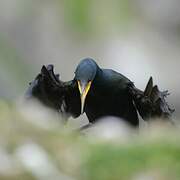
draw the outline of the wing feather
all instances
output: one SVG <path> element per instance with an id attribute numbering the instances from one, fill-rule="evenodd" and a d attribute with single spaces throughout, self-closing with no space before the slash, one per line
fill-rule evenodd
<path id="1" fill-rule="evenodd" d="M 144 120 L 147 120 L 153 118 L 157 118 L 157 117 L 166 119 L 170 119 L 172 114 L 175 110 L 170 108 L 169 104 L 167 103 L 166 98 L 169 94 L 168 91 L 160 91 L 157 85 L 153 85 L 153 80 L 151 76 L 144 91 L 142 91 L 138 89 L 131 83 L 129 86 L 129 90 L 132 97 L 134 101 L 138 111 L 141 116 Z"/>
<path id="2" fill-rule="evenodd" d="M 53 65 L 50 65 L 46 66 L 42 66 L 41 71 L 31 83 L 26 93 L 26 99 L 36 98 L 37 99 L 43 104 L 48 107 L 60 113 L 63 117 L 66 116 L 72 115 L 74 117 L 78 117 L 80 114 L 80 100 L 76 84 L 72 79 L 72 81 L 64 82 L 59 79 L 59 74 L 55 74 L 54 71 L 54 67 Z"/>

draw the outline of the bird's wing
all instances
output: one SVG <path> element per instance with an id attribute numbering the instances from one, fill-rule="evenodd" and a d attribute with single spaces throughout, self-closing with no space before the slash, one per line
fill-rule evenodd
<path id="1" fill-rule="evenodd" d="M 59 75 L 54 73 L 54 67 L 53 65 L 49 65 L 47 66 L 43 66 L 41 70 L 41 71 L 31 83 L 26 93 L 26 99 L 36 98 L 37 99 L 43 104 L 48 107 L 53 109 L 53 110 L 57 111 L 62 115 L 68 116 L 71 115 L 74 117 L 76 117 L 80 115 L 80 98 L 78 98 L 78 91 L 76 85 L 72 79 L 72 81 L 64 82 L 59 79 Z"/>
<path id="2" fill-rule="evenodd" d="M 139 113 L 144 120 L 147 120 L 153 118 L 157 118 L 157 117 L 161 118 L 170 119 L 172 114 L 174 111 L 174 109 L 171 109 L 166 100 L 166 98 L 169 94 L 168 91 L 165 91 L 161 92 L 158 87 L 157 85 L 153 85 L 153 80 L 151 76 L 144 91 L 142 91 L 136 88 L 132 83 L 128 86 L 129 90 L 130 93 L 133 99 Z"/>

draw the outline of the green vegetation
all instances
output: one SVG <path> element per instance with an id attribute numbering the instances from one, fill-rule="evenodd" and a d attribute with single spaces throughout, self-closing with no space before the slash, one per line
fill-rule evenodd
<path id="1" fill-rule="evenodd" d="M 0 164 L 0 179 L 32 179 L 41 178 L 48 179 L 48 175 L 52 178 L 66 179 L 99 180 L 134 179 L 149 178 L 161 180 L 172 179 L 180 179 L 180 142 L 178 130 L 167 128 L 156 130 L 148 129 L 148 132 L 130 132 L 130 138 L 125 137 L 125 135 L 108 139 L 104 137 L 95 136 L 87 132 L 79 133 L 69 130 L 70 128 L 62 128 L 57 120 L 57 117 L 48 117 L 42 113 L 36 115 L 36 111 L 30 111 L 24 107 L 20 107 L 2 102 L 0 104 L 0 121 L 1 125 L 0 130 L 0 161 L 7 159 L 2 166 Z M 44 121 L 44 126 L 38 123 L 38 121 Z M 37 112 L 41 111 L 41 107 L 40 109 Z"/>

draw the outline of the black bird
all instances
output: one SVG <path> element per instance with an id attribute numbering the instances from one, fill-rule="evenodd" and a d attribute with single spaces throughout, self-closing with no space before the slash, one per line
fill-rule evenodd
<path id="1" fill-rule="evenodd" d="M 89 58 L 81 60 L 75 71 L 75 76 L 73 80 L 67 82 L 63 82 L 59 80 L 59 76 L 54 74 L 53 67 L 52 65 L 42 67 L 41 72 L 31 84 L 27 92 L 28 97 L 33 97 L 37 98 L 44 104 L 56 110 L 62 114 L 67 116 L 71 115 L 76 118 L 85 112 L 88 118 L 90 123 L 96 122 L 99 118 L 107 116 L 114 116 L 123 119 L 131 125 L 136 126 L 139 124 L 139 121 L 137 113 L 138 111 L 144 120 L 147 120 L 154 117 L 162 117 L 168 119 L 171 115 L 174 110 L 171 109 L 165 100 L 165 98 L 168 94 L 168 91 L 160 92 L 157 86 L 153 86 L 153 82 L 151 77 L 144 91 L 137 89 L 131 81 L 127 78 L 121 74 L 112 70 L 108 69 L 104 69 L 100 68 L 94 60 Z"/>
<path id="2" fill-rule="evenodd" d="M 131 81 L 121 74 L 109 69 L 102 69 L 98 66 L 94 60 L 90 59 L 83 59 L 77 67 L 75 74 L 75 80 L 78 84 L 78 88 L 80 93 L 81 103 L 81 115 L 84 111 L 88 118 L 91 123 L 95 122 L 98 119 L 105 116 L 114 116 L 119 117 L 125 120 L 133 125 L 138 125 L 138 117 L 137 112 L 132 99 L 128 91 L 128 86 L 132 84 Z"/>

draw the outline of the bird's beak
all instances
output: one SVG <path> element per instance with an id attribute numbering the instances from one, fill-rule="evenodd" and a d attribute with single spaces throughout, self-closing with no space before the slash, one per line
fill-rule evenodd
<path id="1" fill-rule="evenodd" d="M 91 83 L 93 82 L 89 81 L 88 83 L 85 83 L 78 81 L 77 80 L 78 84 L 78 88 L 80 93 L 81 99 L 81 114 L 83 114 L 84 110 L 85 100 L 91 86 Z"/>

